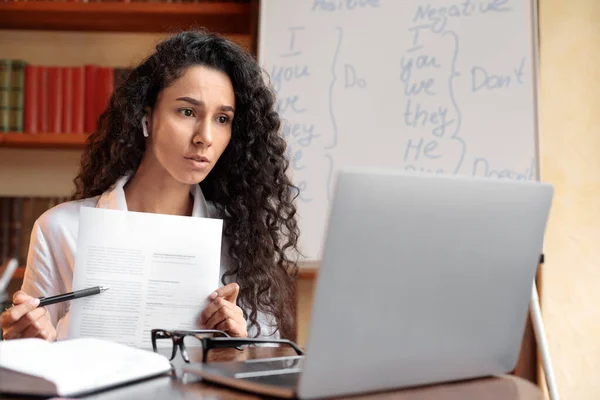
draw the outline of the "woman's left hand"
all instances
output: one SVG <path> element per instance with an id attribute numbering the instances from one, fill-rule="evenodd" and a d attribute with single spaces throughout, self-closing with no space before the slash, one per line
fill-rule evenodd
<path id="1" fill-rule="evenodd" d="M 247 324 L 241 308 L 236 305 L 236 302 L 239 291 L 239 285 L 236 283 L 231 283 L 218 289 L 209 296 L 210 301 L 201 314 L 199 320 L 202 329 L 216 329 L 224 331 L 234 337 L 247 337 Z"/>

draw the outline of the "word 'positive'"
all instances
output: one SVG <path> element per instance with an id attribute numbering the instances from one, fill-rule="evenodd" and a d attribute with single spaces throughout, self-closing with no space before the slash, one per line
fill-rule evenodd
<path id="1" fill-rule="evenodd" d="M 312 11 L 327 11 L 329 12 L 341 10 L 348 10 L 350 11 L 359 9 L 376 8 L 380 8 L 380 0 L 314 0 L 313 4 Z"/>

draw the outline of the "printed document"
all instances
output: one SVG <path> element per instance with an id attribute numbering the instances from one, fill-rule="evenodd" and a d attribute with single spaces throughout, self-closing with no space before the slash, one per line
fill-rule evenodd
<path id="1" fill-rule="evenodd" d="M 102 338 L 136 347 L 151 348 L 150 329 L 198 329 L 197 320 L 208 300 L 208 296 L 219 287 L 222 228 L 222 220 L 218 219 L 177 216 L 86 207 L 82 207 L 81 211 L 73 285 L 73 291 L 95 286 L 110 286 L 109 290 L 99 294 L 71 301 L 69 328 L 69 338 L 88 337 Z"/>

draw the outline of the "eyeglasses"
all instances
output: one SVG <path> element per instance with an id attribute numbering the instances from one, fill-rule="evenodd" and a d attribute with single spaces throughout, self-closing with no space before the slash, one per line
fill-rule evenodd
<path id="1" fill-rule="evenodd" d="M 168 339 L 172 342 L 171 361 L 175 357 L 178 346 L 185 362 L 189 363 L 190 361 L 186 347 L 201 347 L 202 351 L 202 364 L 207 361 L 208 352 L 212 349 L 233 348 L 241 349 L 240 346 L 262 344 L 286 344 L 292 347 L 299 356 L 305 353 L 293 342 L 286 339 L 267 339 L 245 338 L 235 338 L 231 337 L 225 332 L 218 330 L 203 330 L 181 331 L 183 330 L 170 331 L 162 329 L 151 329 L 153 350 L 157 353 L 157 341 Z M 204 336 L 210 334 L 221 334 L 223 337 L 216 337 Z"/>
<path id="2" fill-rule="evenodd" d="M 169 349 L 171 354 L 169 360 L 174 360 L 178 347 L 185 362 L 190 362 L 189 356 L 187 351 L 187 347 L 195 348 L 203 345 L 202 339 L 206 339 L 206 335 L 220 334 L 226 338 L 230 337 L 226 332 L 219 330 L 177 330 L 151 329 L 151 336 L 152 346 L 154 352 L 158 352 L 158 347 Z"/>

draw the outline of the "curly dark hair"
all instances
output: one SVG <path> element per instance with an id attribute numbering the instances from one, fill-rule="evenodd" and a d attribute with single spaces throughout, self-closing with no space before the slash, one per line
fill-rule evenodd
<path id="1" fill-rule="evenodd" d="M 156 51 L 133 70 L 121 86 L 115 89 L 106 109 L 99 118 L 97 130 L 91 134 L 81 159 L 80 171 L 75 179 L 74 199 L 81 199 L 99 195 L 110 188 L 122 175 L 135 173 L 142 159 L 145 148 L 141 122 L 146 107 L 154 108 L 159 92 L 181 76 L 188 67 L 202 65 L 228 74 L 234 89 L 236 110 L 232 125 L 231 141 L 214 168 L 200 185 L 206 199 L 213 202 L 219 210 L 224 221 L 224 234 L 229 242 L 229 253 L 235 266 L 221 278 L 224 285 L 234 277 L 239 285 L 238 305 L 243 309 L 250 324 L 261 334 L 261 328 L 257 321 L 258 311 L 273 315 L 281 337 L 295 340 L 295 279 L 298 269 L 296 260 L 298 231 L 294 201 L 297 190 L 286 174 L 289 164 L 285 153 L 286 143 L 279 132 L 280 119 L 275 109 L 275 94 L 265 82 L 263 72 L 254 57 L 234 43 L 215 34 L 201 31 L 187 31 L 176 34 L 157 45 Z"/>

